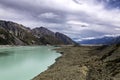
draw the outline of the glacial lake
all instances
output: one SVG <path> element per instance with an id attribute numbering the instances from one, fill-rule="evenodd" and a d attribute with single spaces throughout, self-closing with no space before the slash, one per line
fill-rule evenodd
<path id="1" fill-rule="evenodd" d="M 51 50 L 55 48 L 56 47 L 48 46 L 31 46 L 33 47 L 29 46 L 20 46 L 18 47 L 6 47 L 0 48 L 0 80 L 30 80 L 39 74 L 44 71 L 51 65 L 56 61 L 54 60 L 62 55 L 58 53 L 55 52 L 57 51 Z"/>

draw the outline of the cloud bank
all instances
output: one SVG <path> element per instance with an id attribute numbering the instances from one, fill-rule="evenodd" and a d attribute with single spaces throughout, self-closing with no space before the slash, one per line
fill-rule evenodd
<path id="1" fill-rule="evenodd" d="M 120 34 L 120 11 L 119 6 L 116 5 L 115 7 L 113 6 L 117 3 L 113 4 L 111 4 L 109 0 L 18 0 L 20 1 L 12 0 L 0 0 L 0 19 L 12 21 L 20 23 L 28 27 L 32 28 L 37 27 L 44 26 L 50 29 L 50 30 L 57 31 L 61 32 L 71 37 L 72 38 L 79 38 L 96 37 L 106 35 L 113 35 Z"/>

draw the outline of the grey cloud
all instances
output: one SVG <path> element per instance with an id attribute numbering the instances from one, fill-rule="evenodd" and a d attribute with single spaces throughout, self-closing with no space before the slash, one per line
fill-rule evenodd
<path id="1" fill-rule="evenodd" d="M 65 22 L 66 14 L 67 13 L 58 10 L 47 8 L 49 7 L 45 7 L 37 5 L 33 4 L 35 5 L 28 4 L 30 3 L 20 1 L 12 0 L 1 0 L 0 2 L 3 6 L 11 8 L 15 10 L 17 11 L 15 12 L 23 12 L 25 13 L 20 15 L 25 15 L 25 19 L 26 18 L 29 18 L 31 16 L 33 20 L 46 22 L 51 23 L 64 23 Z M 38 17 L 40 15 L 46 13 L 50 13 L 50 12 L 55 14 L 59 16 L 58 18 L 52 18 Z M 26 14 L 27 16 L 29 12 L 30 16 L 28 17 L 26 17 Z M 31 3 L 33 3 L 32 1 Z"/>
<path id="2" fill-rule="evenodd" d="M 71 5 L 70 8 L 66 8 L 67 5 L 68 7 L 70 3 L 66 4 L 61 5 L 63 6 L 55 5 L 51 4 L 51 2 L 47 3 L 45 2 L 50 0 L 47 0 L 0 0 L 0 12 L 3 8 L 4 9 L 3 13 L 8 13 L 8 15 L 6 14 L 4 15 L 0 13 L 0 18 L 8 20 L 13 20 L 11 21 L 19 22 L 27 26 L 30 26 L 32 28 L 38 26 L 42 26 L 42 25 L 49 28 L 50 29 L 54 31 L 59 31 L 68 35 L 73 38 L 74 37 L 80 36 L 80 38 L 85 37 L 98 36 L 108 34 L 110 34 L 112 31 L 108 28 L 114 29 L 112 28 L 117 27 L 119 27 L 115 25 L 111 23 L 110 23 L 98 18 L 94 15 L 95 13 L 93 15 L 89 14 L 90 10 L 87 13 L 87 10 L 84 11 L 84 9 L 80 10 L 76 9 L 80 7 L 77 7 L 75 9 L 74 5 L 76 4 L 78 6 L 80 3 L 80 5 L 84 4 L 82 3 L 77 2 L 81 0 L 51 0 L 52 1 L 57 3 L 55 4 L 58 4 L 57 1 L 66 1 L 73 2 L 73 8 Z M 69 21 L 79 21 L 84 22 L 90 25 L 86 27 L 90 28 L 89 29 L 81 29 L 80 26 L 76 27 L 79 29 L 79 28 L 82 30 L 73 30 L 71 29 L 77 26 L 70 25 L 66 23 Z M 97 26 L 94 25 L 98 25 L 107 29 L 111 31 L 106 31 L 108 30 L 101 31 L 96 30 L 98 29 L 92 29 Z M 113 33 L 115 34 L 119 33 L 119 31 L 115 32 L 114 30 Z M 47 13 L 52 13 L 50 14 L 44 15 Z M 92 1 L 94 0 L 90 0 Z M 88 2 L 87 4 L 89 4 Z M 86 1 L 88 0 L 85 0 Z M 66 7 L 63 7 L 64 6 Z M 9 15 L 10 14 L 12 15 Z"/>
<path id="3" fill-rule="evenodd" d="M 62 14 L 59 14 L 55 12 L 46 12 L 48 13 L 43 13 L 37 16 L 39 17 L 36 19 L 43 21 L 43 22 L 54 23 L 59 23 L 60 24 L 61 23 L 62 24 L 66 22 L 66 16 Z M 50 13 L 52 14 L 49 14 Z M 47 15 L 46 16 L 46 14 L 47 14 Z"/>

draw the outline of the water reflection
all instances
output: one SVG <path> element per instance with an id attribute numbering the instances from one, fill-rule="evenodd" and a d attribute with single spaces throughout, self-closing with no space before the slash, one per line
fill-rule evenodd
<path id="1" fill-rule="evenodd" d="M 4 56 L 8 56 L 12 53 L 15 53 L 12 51 L 4 51 L 0 52 L 0 57 Z"/>

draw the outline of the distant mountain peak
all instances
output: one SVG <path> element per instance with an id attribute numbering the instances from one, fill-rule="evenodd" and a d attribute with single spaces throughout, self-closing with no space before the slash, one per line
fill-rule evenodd
<path id="1" fill-rule="evenodd" d="M 106 35 L 98 37 L 88 38 L 80 39 L 82 40 L 78 41 L 79 43 L 84 44 L 106 44 L 107 45 L 112 44 L 116 44 L 120 43 L 120 35 L 118 34 L 114 35 Z"/>

